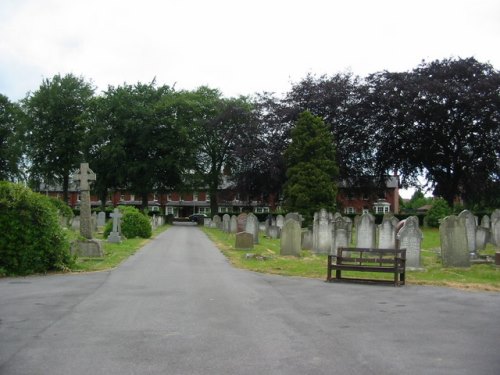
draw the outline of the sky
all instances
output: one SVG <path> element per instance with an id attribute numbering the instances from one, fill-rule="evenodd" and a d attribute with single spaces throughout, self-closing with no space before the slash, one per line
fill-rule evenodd
<path id="1" fill-rule="evenodd" d="M 475 57 L 478 61 L 492 64 L 496 69 L 500 69 L 500 0 L 278 0 L 0 0 L 0 93 L 16 102 L 37 89 L 43 80 L 70 73 L 80 76 L 93 83 L 98 93 L 113 85 L 155 82 L 189 90 L 205 85 L 220 89 L 226 98 L 266 91 L 282 95 L 309 73 L 317 75 L 351 72 L 362 77 L 380 71 L 410 71 L 423 60 L 430 61 L 453 57 Z"/>

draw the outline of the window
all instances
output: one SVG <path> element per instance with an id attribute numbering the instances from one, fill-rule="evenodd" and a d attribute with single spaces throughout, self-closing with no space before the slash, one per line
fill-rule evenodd
<path id="1" fill-rule="evenodd" d="M 219 213 L 228 213 L 230 212 L 230 208 L 228 207 L 219 207 Z"/>
<path id="2" fill-rule="evenodd" d="M 269 211 L 269 207 L 256 207 L 255 210 L 256 213 L 268 213 Z"/>
<path id="3" fill-rule="evenodd" d="M 198 194 L 199 193 L 195 192 L 193 194 L 193 201 L 198 201 Z"/>
<path id="4" fill-rule="evenodd" d="M 353 207 L 349 207 L 345 208 L 345 213 L 348 214 L 355 214 L 356 212 L 355 208 Z"/>
<path id="5" fill-rule="evenodd" d="M 166 207 L 166 214 L 168 215 L 170 214 L 175 215 L 175 212 L 174 207 Z"/>
<path id="6" fill-rule="evenodd" d="M 135 201 L 135 195 L 131 194 L 130 197 L 130 201 Z"/>
<path id="7" fill-rule="evenodd" d="M 207 191 L 205 201 L 209 202 L 210 200 L 210 196 L 208 192 Z"/>
<path id="8" fill-rule="evenodd" d="M 203 214 L 209 215 L 210 213 L 210 207 L 199 207 L 198 209 L 198 213 Z"/>
<path id="9" fill-rule="evenodd" d="M 120 201 L 124 201 L 125 199 L 125 198 L 124 194 L 121 194 L 120 197 Z"/>
<path id="10" fill-rule="evenodd" d="M 161 209 L 157 206 L 150 206 L 149 209 L 151 212 L 159 212 L 160 210 Z"/>
<path id="11" fill-rule="evenodd" d="M 171 201 L 172 199 L 171 200 L 171 195 L 169 192 L 167 195 L 167 201 Z"/>

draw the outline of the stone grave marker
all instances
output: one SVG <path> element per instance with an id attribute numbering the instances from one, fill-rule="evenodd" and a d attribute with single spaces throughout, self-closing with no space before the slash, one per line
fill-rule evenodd
<path id="1" fill-rule="evenodd" d="M 249 213 L 247 216 L 245 232 L 251 233 L 253 235 L 254 243 L 254 244 L 258 244 L 259 242 L 259 223 L 258 219 L 253 213 Z"/>
<path id="2" fill-rule="evenodd" d="M 104 253 L 100 242 L 92 239 L 92 232 L 93 226 L 91 213 L 90 196 L 90 182 L 96 180 L 96 175 L 89 167 L 89 163 L 81 163 L 79 171 L 73 175 L 73 180 L 79 182 L 80 196 L 80 235 L 87 240 L 78 240 L 73 243 L 71 249 L 71 253 L 79 256 L 88 257 L 103 257 Z M 95 220 L 95 225 L 97 224 Z"/>
<path id="3" fill-rule="evenodd" d="M 396 227 L 391 219 L 392 218 L 384 218 L 382 222 L 379 226 L 379 241 L 378 248 L 392 249 L 396 248 Z"/>
<path id="4" fill-rule="evenodd" d="M 218 215 L 214 215 L 212 221 L 216 228 L 221 229 L 222 229 L 222 220 L 220 216 Z"/>
<path id="5" fill-rule="evenodd" d="M 439 228 L 441 244 L 441 254 L 443 267 L 470 267 L 470 257 L 469 248 L 467 243 L 467 239 L 465 223 L 465 219 L 454 215 L 451 215 L 442 220 Z"/>
<path id="6" fill-rule="evenodd" d="M 97 218 L 97 224 L 98 228 L 103 227 L 105 226 L 106 220 L 106 213 L 102 211 L 98 213 Z"/>
<path id="7" fill-rule="evenodd" d="M 407 218 L 404 222 L 404 224 L 397 234 L 398 244 L 399 242 L 399 248 L 406 249 L 406 268 L 413 268 L 417 269 L 421 267 L 421 262 L 420 258 L 421 250 L 421 243 L 423 238 L 423 234 L 419 227 L 419 222 L 417 216 L 412 216 Z"/>
<path id="8" fill-rule="evenodd" d="M 276 220 L 276 226 L 277 226 L 281 229 L 283 228 L 285 221 L 283 216 L 281 215 L 277 215 Z"/>
<path id="9" fill-rule="evenodd" d="M 232 215 L 230 219 L 230 233 L 237 233 L 238 229 L 237 218 L 235 215 Z"/>
<path id="10" fill-rule="evenodd" d="M 302 249 L 307 250 L 312 250 L 313 246 L 313 234 L 312 230 L 308 229 L 303 229 L 302 232 L 302 239 L 301 241 L 302 245 Z"/>
<path id="11" fill-rule="evenodd" d="M 495 209 L 492 213 L 490 219 L 490 241 L 493 245 L 498 246 L 500 246 L 500 209 Z"/>
<path id="12" fill-rule="evenodd" d="M 301 247 L 301 226 L 299 222 L 293 219 L 286 220 L 281 233 L 280 250 L 280 255 L 289 255 L 296 256 L 300 255 Z"/>
<path id="13" fill-rule="evenodd" d="M 478 226 L 476 230 L 476 239 L 475 237 L 477 251 L 478 250 L 485 250 L 486 245 L 488 242 L 489 238 L 490 230 L 485 228 L 481 226 Z"/>
<path id="14" fill-rule="evenodd" d="M 123 215 L 118 208 L 115 208 L 113 212 L 110 216 L 112 217 L 113 223 L 112 230 L 109 235 L 107 241 L 111 243 L 120 243 L 122 239 L 121 236 L 121 218 Z"/>
<path id="15" fill-rule="evenodd" d="M 224 214 L 222 218 L 222 230 L 227 233 L 230 233 L 230 215 L 226 214 Z"/>
<path id="16" fill-rule="evenodd" d="M 240 213 L 237 217 L 237 232 L 244 232 L 246 229 L 247 214 L 245 213 Z"/>
<path id="17" fill-rule="evenodd" d="M 269 238 L 275 239 L 280 238 L 280 234 L 281 230 L 278 226 L 270 226 L 268 229 L 268 234 Z"/>
<path id="18" fill-rule="evenodd" d="M 356 232 L 356 247 L 361 248 L 374 248 L 375 246 L 376 235 L 375 220 L 371 214 L 367 213 L 363 213 L 360 218 L 359 224 L 358 224 Z"/>
<path id="19" fill-rule="evenodd" d="M 313 236 L 316 237 L 315 243 L 317 247 L 313 249 L 314 252 L 319 253 L 326 254 L 330 253 L 332 244 L 332 232 L 329 218 L 328 213 L 325 209 L 321 209 L 317 216 L 317 221 L 316 225 L 313 225 L 313 231 L 316 230 L 316 232 L 313 232 Z"/>
<path id="20" fill-rule="evenodd" d="M 477 257 L 476 240 L 476 222 L 475 217 L 469 210 L 464 210 L 457 216 L 464 219 L 466 232 L 467 240 L 469 251 L 472 257 Z"/>
<path id="21" fill-rule="evenodd" d="M 333 233 L 332 240 L 331 255 L 336 255 L 339 247 L 349 247 L 349 231 L 350 221 L 345 221 L 343 217 L 338 217 L 333 223 Z"/>
<path id="22" fill-rule="evenodd" d="M 253 236 L 251 233 L 244 232 L 240 232 L 235 234 L 235 248 L 238 249 L 251 249 L 254 247 Z"/>

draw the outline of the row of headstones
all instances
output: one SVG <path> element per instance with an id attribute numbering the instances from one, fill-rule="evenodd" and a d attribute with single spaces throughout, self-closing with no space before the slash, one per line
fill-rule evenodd
<path id="1" fill-rule="evenodd" d="M 477 217 L 467 210 L 462 211 L 458 216 L 452 215 L 447 217 L 441 222 L 440 227 L 441 252 L 442 262 L 444 267 L 470 267 L 470 260 L 478 257 L 478 250 L 484 250 L 487 243 L 491 243 L 496 246 L 500 246 L 500 209 L 495 209 L 490 218 L 486 215 L 482 217 L 480 224 Z"/>
<path id="2" fill-rule="evenodd" d="M 301 227 L 302 217 L 297 213 L 290 213 L 285 216 L 279 215 L 275 217 L 269 216 L 267 220 L 263 223 L 259 222 L 257 216 L 252 213 L 242 213 L 238 216 L 225 214 L 221 217 L 217 214 L 211 219 L 205 219 L 205 226 L 213 228 L 217 228 L 227 233 L 235 233 L 235 248 L 240 249 L 252 249 L 253 245 L 259 243 L 259 231 L 265 232 L 267 237 L 276 238 L 281 238 L 281 255 L 297 255 L 300 253 L 301 235 Z"/>
<path id="3" fill-rule="evenodd" d="M 339 247 L 349 247 L 353 239 L 353 225 L 355 229 L 355 245 L 359 248 L 377 248 L 384 249 L 405 248 L 407 252 L 407 268 L 420 268 L 421 264 L 420 260 L 421 244 L 423 234 L 419 227 L 418 217 L 410 217 L 400 222 L 392 213 L 384 215 L 381 225 L 376 225 L 374 216 L 369 213 L 364 213 L 360 216 L 355 217 L 354 222 L 348 217 L 343 217 L 340 213 L 330 214 L 324 209 L 314 215 L 313 230 L 303 233 L 303 247 L 316 253 L 331 254 L 335 255 Z"/>

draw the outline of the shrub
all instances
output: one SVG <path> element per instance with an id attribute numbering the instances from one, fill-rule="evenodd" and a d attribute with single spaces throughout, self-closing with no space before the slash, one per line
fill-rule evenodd
<path id="1" fill-rule="evenodd" d="M 59 216 L 62 218 L 61 226 L 62 225 L 69 227 L 71 220 L 74 216 L 73 210 L 62 200 L 57 198 L 49 198 L 50 202 L 58 211 Z"/>
<path id="2" fill-rule="evenodd" d="M 123 236 L 127 238 L 141 237 L 142 238 L 150 238 L 152 234 L 152 230 L 150 222 L 148 217 L 141 212 L 135 208 L 130 206 L 120 206 L 118 207 L 123 215 L 121 219 L 121 231 Z M 107 237 L 111 233 L 112 227 L 112 220 L 107 222 L 104 231 L 104 236 Z"/>
<path id="3" fill-rule="evenodd" d="M 0 225 L 2 229 L 0 233 L 0 269 L 3 273 L 24 275 L 32 273 L 42 273 L 52 270 L 65 270 L 74 261 L 69 252 L 69 244 L 58 221 L 58 211 L 47 197 L 33 192 L 24 186 L 7 182 L 0 182 Z"/>
<path id="4" fill-rule="evenodd" d="M 432 208 L 428 212 L 426 216 L 426 222 L 429 227 L 439 227 L 440 220 L 451 214 L 452 210 L 444 199 L 439 198 L 433 201 Z"/>

